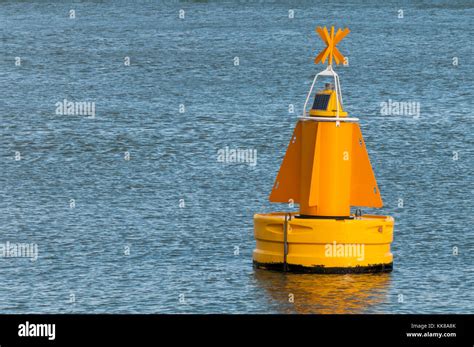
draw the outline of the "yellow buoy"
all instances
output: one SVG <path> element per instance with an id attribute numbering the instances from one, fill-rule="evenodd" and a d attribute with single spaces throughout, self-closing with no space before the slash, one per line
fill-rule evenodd
<path id="1" fill-rule="evenodd" d="M 255 214 L 254 219 L 254 230 L 256 245 L 253 255 L 254 265 L 259 268 L 301 272 L 339 273 L 391 271 L 393 260 L 390 245 L 393 239 L 394 218 L 386 216 L 351 214 L 350 206 L 382 207 L 382 200 L 371 165 L 357 118 L 350 118 L 344 110 L 339 78 L 332 67 L 333 59 L 338 65 L 344 61 L 344 57 L 335 46 L 351 31 L 347 29 L 335 31 L 333 26 L 329 34 L 327 27 L 315 29 L 326 44 L 326 48 L 316 57 L 315 63 L 328 61 L 327 68 L 315 76 L 304 105 L 303 114 L 298 120 L 270 196 L 270 201 L 284 203 L 293 202 L 299 204 L 299 213 L 285 213 Z M 327 83 L 323 89 L 315 93 L 313 105 L 308 114 L 307 106 L 318 77 L 332 77 L 335 83 Z"/>

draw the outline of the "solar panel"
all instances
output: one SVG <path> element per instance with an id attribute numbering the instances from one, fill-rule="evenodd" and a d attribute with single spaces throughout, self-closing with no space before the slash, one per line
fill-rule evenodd
<path id="1" fill-rule="evenodd" d="M 330 96 L 331 95 L 325 94 L 316 94 L 314 101 L 314 103 L 312 109 L 319 110 L 326 110 L 327 108 Z"/>

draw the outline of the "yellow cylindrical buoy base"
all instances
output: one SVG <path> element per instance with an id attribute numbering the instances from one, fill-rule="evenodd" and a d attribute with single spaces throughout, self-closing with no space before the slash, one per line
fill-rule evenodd
<path id="1" fill-rule="evenodd" d="M 256 241 L 256 248 L 253 253 L 253 263 L 256 268 L 294 272 L 325 273 L 351 273 L 388 272 L 392 270 L 393 262 L 393 256 L 390 250 L 390 245 L 393 239 L 394 218 L 387 216 L 365 215 L 343 219 L 317 218 L 299 218 L 297 213 L 279 213 L 259 214 L 254 215 L 254 233 Z M 284 221 L 287 214 L 287 222 Z"/>

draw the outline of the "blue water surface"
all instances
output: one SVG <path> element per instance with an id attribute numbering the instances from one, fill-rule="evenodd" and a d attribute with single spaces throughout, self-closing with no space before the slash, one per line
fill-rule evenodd
<path id="1" fill-rule="evenodd" d="M 474 242 L 472 208 L 473 186 L 473 125 L 472 121 L 474 5 L 472 1 L 352 1 L 323 2 L 237 1 L 156 2 L 82 1 L 0 1 L 0 242 L 38 244 L 38 260 L 0 257 L 0 313 L 473 313 Z M 294 210 L 285 205 L 269 204 L 268 196 L 314 74 L 323 68 L 311 62 L 324 45 L 313 30 L 317 26 L 349 27 L 352 31 L 338 46 L 349 59 L 349 66 L 338 66 L 346 111 L 359 119 L 384 202 L 383 209 L 363 211 L 394 216 L 396 222 L 393 245 L 394 271 L 386 275 L 296 275 L 253 270 L 253 213 Z M 257 150 L 257 165 L 218 162 L 217 152 L 225 147 Z M 95 102 L 95 117 L 56 114 L 56 103 L 65 100 Z M 381 102 L 419 102 L 420 116 L 381 114 Z"/>

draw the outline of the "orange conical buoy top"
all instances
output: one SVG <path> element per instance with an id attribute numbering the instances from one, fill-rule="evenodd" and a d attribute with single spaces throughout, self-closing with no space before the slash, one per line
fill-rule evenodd
<path id="1" fill-rule="evenodd" d="M 327 119 L 346 115 L 342 108 L 341 96 L 330 86 L 315 94 L 315 102 L 309 117 L 298 121 L 269 198 L 271 202 L 285 202 L 292 201 L 300 204 L 300 214 L 308 216 L 344 217 L 350 216 L 350 206 L 381 207 L 382 201 L 358 122 L 341 121 L 346 118 L 336 118 L 341 120 L 340 124 Z M 331 66 L 333 57 L 337 64 L 344 60 L 344 56 L 337 50 L 336 45 L 349 33 L 349 29 L 339 29 L 335 35 L 333 26 L 329 34 L 327 29 L 318 27 L 317 31 L 327 46 L 315 59 L 315 63 L 328 61 Z"/>

